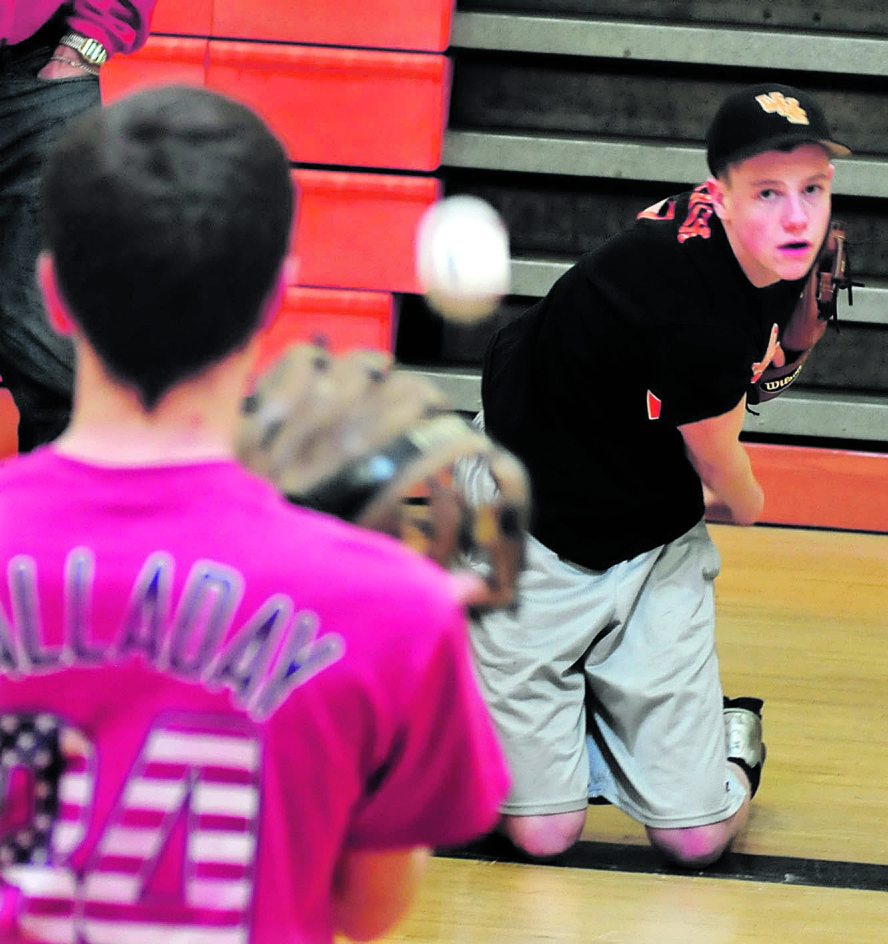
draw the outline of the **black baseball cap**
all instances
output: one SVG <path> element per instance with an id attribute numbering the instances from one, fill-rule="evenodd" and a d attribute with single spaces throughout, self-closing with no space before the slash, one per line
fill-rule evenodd
<path id="1" fill-rule="evenodd" d="M 707 159 L 710 172 L 717 176 L 727 165 L 766 151 L 814 143 L 821 145 L 834 157 L 846 156 L 851 153 L 848 147 L 834 139 L 821 106 L 809 94 L 790 86 L 773 83 L 764 83 L 747 87 L 731 95 L 723 101 L 711 123 L 707 136 Z"/>

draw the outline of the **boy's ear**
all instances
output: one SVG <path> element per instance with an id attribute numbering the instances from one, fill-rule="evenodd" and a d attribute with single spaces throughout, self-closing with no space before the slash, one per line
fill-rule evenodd
<path id="1" fill-rule="evenodd" d="M 299 261 L 297 257 L 289 254 L 285 259 L 283 265 L 283 276 L 287 285 L 296 285 L 298 282 L 299 266 Z"/>
<path id="2" fill-rule="evenodd" d="M 44 302 L 50 324 L 59 333 L 67 336 L 75 333 L 75 324 L 59 291 L 53 258 L 49 253 L 43 252 L 39 255 L 37 262 L 37 280 Z"/>
<path id="3" fill-rule="evenodd" d="M 272 289 L 265 302 L 259 329 L 264 330 L 272 324 L 282 305 L 287 288 L 296 283 L 298 265 L 295 259 L 289 258 L 283 264 Z"/>
<path id="4" fill-rule="evenodd" d="M 714 211 L 719 218 L 724 220 L 727 214 L 726 208 L 724 203 L 725 187 L 723 182 L 714 176 L 707 179 L 706 184 L 709 191 Z"/>

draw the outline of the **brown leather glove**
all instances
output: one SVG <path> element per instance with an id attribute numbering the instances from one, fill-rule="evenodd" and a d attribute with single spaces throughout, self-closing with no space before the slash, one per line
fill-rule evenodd
<path id="1" fill-rule="evenodd" d="M 246 399 L 238 447 L 239 458 L 246 466 L 274 483 L 292 503 L 308 506 L 397 537 L 447 568 L 461 568 L 469 559 L 479 566 L 487 589 L 469 602 L 480 609 L 508 606 L 514 602 L 516 581 L 522 566 L 530 493 L 525 470 L 519 461 L 450 409 L 441 391 L 422 377 L 395 370 L 389 354 L 360 350 L 336 357 L 317 345 L 301 344 L 288 348 L 258 380 L 253 394 Z M 483 455 L 498 485 L 497 499 L 488 504 L 472 507 L 455 483 L 452 471 L 456 460 Z"/>
<path id="2" fill-rule="evenodd" d="M 796 307 L 779 338 L 786 362 L 780 367 L 768 366 L 757 380 L 750 385 L 747 396 L 747 403 L 753 405 L 770 400 L 784 392 L 797 378 L 810 352 L 823 335 L 830 320 L 837 321 L 837 303 L 839 290 L 848 289 L 848 304 L 853 304 L 852 285 L 860 284 L 852 282 L 848 260 L 846 238 L 846 224 L 837 220 L 832 220 L 823 246 Z"/>

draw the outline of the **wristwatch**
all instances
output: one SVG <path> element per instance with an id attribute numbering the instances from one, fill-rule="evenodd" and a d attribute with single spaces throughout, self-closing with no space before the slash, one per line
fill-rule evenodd
<path id="1" fill-rule="evenodd" d="M 86 63 L 96 68 L 100 67 L 108 58 L 108 53 L 103 44 L 98 41 L 75 32 L 68 32 L 59 40 L 59 44 L 66 46 L 76 51 Z"/>

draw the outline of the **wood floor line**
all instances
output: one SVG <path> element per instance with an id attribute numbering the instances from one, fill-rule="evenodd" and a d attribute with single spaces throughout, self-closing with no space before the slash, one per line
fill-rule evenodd
<path id="1" fill-rule="evenodd" d="M 571 849 L 550 859 L 533 859 L 523 853 L 502 837 L 493 835 L 466 846 L 438 850 L 436 854 L 442 857 L 604 871 L 728 879 L 773 884 L 810 886 L 825 888 L 888 892 L 888 865 L 880 864 L 728 852 L 715 864 L 704 870 L 697 871 L 670 866 L 650 846 L 582 840 Z"/>

